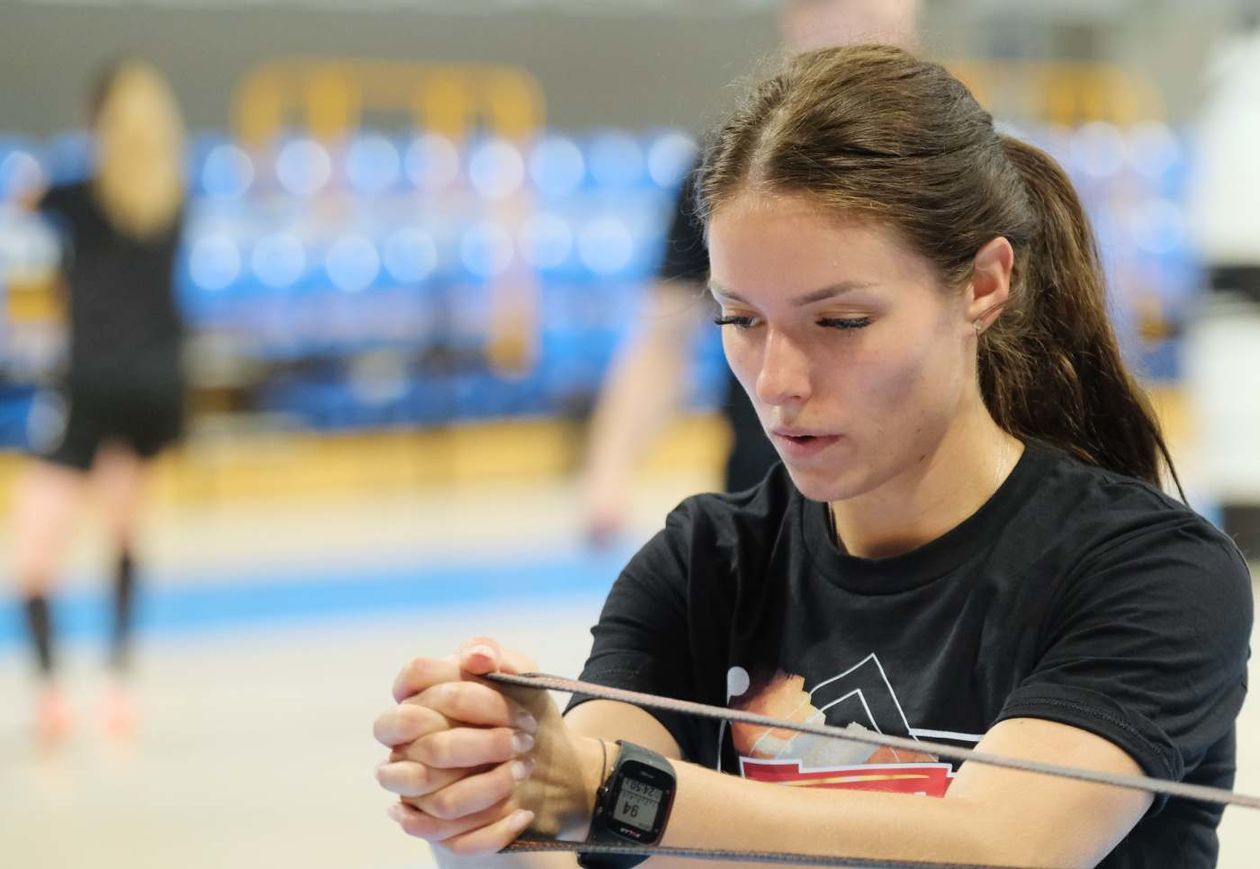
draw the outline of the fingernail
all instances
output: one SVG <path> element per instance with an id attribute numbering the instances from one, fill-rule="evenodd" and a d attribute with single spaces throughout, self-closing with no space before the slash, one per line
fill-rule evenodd
<path id="1" fill-rule="evenodd" d="M 517 760 L 511 765 L 511 773 L 514 780 L 518 782 L 523 781 L 529 777 L 532 771 L 533 765 L 531 762 Z"/>
<path id="2" fill-rule="evenodd" d="M 515 754 L 523 754 L 532 749 L 535 744 L 534 737 L 527 733 L 518 732 L 513 735 L 512 740 L 512 746 Z"/>
<path id="3" fill-rule="evenodd" d="M 392 820 L 398 823 L 402 822 L 404 817 L 402 808 L 400 804 L 394 803 L 388 807 L 387 814 L 390 818 Z"/>
<path id="4" fill-rule="evenodd" d="M 527 712 L 522 711 L 517 713 L 515 721 L 517 729 L 532 734 L 537 733 L 538 725 L 536 719 Z"/>
<path id="5" fill-rule="evenodd" d="M 534 819 L 534 812 L 526 810 L 518 810 L 512 816 L 510 822 L 510 828 L 518 832 L 522 831 L 530 825 Z"/>
<path id="6" fill-rule="evenodd" d="M 466 650 L 469 654 L 482 655 L 489 658 L 494 658 L 494 650 L 488 646 L 483 644 L 479 644 L 470 647 Z"/>

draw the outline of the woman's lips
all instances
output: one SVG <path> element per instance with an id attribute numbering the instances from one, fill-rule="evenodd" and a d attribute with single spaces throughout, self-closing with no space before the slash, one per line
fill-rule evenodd
<path id="1" fill-rule="evenodd" d="M 841 439 L 839 435 L 822 435 L 792 434 L 776 431 L 771 433 L 772 442 L 785 458 L 800 459 L 806 459 L 816 456 Z"/>

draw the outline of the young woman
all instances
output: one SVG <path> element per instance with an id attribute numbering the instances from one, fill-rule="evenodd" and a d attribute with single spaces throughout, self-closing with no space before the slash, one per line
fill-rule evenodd
<path id="1" fill-rule="evenodd" d="M 91 483 L 100 497 L 115 551 L 113 629 L 110 660 L 118 679 L 107 696 L 106 725 L 116 732 L 129 730 L 133 716 L 121 679 L 127 667 L 134 590 L 136 525 L 148 462 L 179 435 L 182 420 L 181 327 L 172 290 L 172 271 L 180 234 L 184 195 L 182 123 L 173 97 L 162 77 L 149 65 L 131 60 L 110 68 L 99 80 L 89 103 L 95 150 L 95 171 L 90 181 L 53 187 L 39 199 L 37 207 L 58 233 L 62 244 L 61 280 L 68 302 L 69 350 L 67 364 L 56 388 L 41 396 L 31 417 L 31 439 L 36 459 L 15 487 L 13 499 L 13 565 L 42 682 L 37 708 L 37 732 L 41 740 L 54 741 L 64 735 L 69 723 L 68 708 L 55 682 L 53 629 L 48 598 L 75 517 Z"/>
<path id="2" fill-rule="evenodd" d="M 971 747 L 999 755 L 1228 787 L 1234 775 L 1234 722 L 1244 697 L 1252 603 L 1247 566 L 1229 540 L 1158 488 L 1169 458 L 1150 408 L 1122 363 L 1105 312 L 1104 283 L 1089 226 L 1067 177 L 1045 153 L 996 131 L 991 118 L 946 70 L 891 47 L 860 46 L 805 53 L 751 93 L 711 146 L 698 186 L 727 357 L 783 461 L 754 491 L 687 499 L 627 567 L 609 594 L 582 677 L 592 682 L 804 721 Z M 393 751 L 377 778 L 402 800 L 390 810 L 406 831 L 435 843 L 442 857 L 497 851 L 525 830 L 583 840 L 623 739 L 669 759 L 677 790 L 659 845 L 1005 865 L 1210 866 L 1216 860 L 1218 807 L 969 763 L 952 770 L 927 752 L 894 751 L 739 724 L 731 726 L 600 700 L 573 704 L 563 718 L 538 694 L 500 691 L 475 675 L 526 668 L 529 661 L 482 638 L 450 658 L 413 660 L 394 685 L 399 706 L 378 718 L 375 735 Z M 894 789 L 942 797 L 912 800 Z"/>

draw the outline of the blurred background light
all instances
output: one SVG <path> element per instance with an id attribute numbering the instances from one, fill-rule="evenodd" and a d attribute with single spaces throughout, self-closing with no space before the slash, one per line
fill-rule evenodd
<path id="1" fill-rule="evenodd" d="M 273 288 L 285 288 L 293 285 L 301 278 L 305 271 L 307 261 L 305 248 L 299 237 L 287 232 L 280 232 L 262 236 L 255 245 L 251 257 L 251 270 L 264 285 Z"/>
<path id="2" fill-rule="evenodd" d="M 370 196 L 382 194 L 392 188 L 401 178 L 402 161 L 397 148 L 388 138 L 380 135 L 365 134 L 355 137 L 348 146 L 346 154 L 346 176 L 353 190 L 362 195 Z"/>
<path id="3" fill-rule="evenodd" d="M 408 147 L 405 157 L 405 170 L 408 178 L 414 186 L 426 192 L 439 192 L 453 185 L 460 177 L 460 154 L 454 143 L 449 139 L 438 134 L 428 133 L 416 137 Z"/>
<path id="4" fill-rule="evenodd" d="M 483 220 L 472 225 L 463 236 L 460 243 L 460 256 L 465 269 L 472 275 L 478 278 L 491 278 L 505 273 L 511 266 L 515 258 L 513 238 L 510 232 L 500 223 L 489 220 Z"/>
<path id="5" fill-rule="evenodd" d="M 189 258 L 189 267 L 192 280 L 201 289 L 212 291 L 223 290 L 237 280 L 241 272 L 242 260 L 240 249 L 236 242 L 227 234 L 214 232 L 200 237 L 193 242 Z"/>
<path id="6" fill-rule="evenodd" d="M 383 251 L 383 260 L 385 267 L 394 279 L 405 284 L 419 283 L 430 277 L 438 266 L 438 254 L 436 246 L 430 234 L 420 227 L 405 227 L 392 233 L 386 240 Z"/>
<path id="7" fill-rule="evenodd" d="M 276 176 L 283 188 L 292 195 L 308 197 L 312 196 L 324 189 L 332 177 L 332 161 L 327 148 L 313 139 L 302 138 L 285 143 L 277 154 L 275 166 Z"/>
<path id="8" fill-rule="evenodd" d="M 325 260 L 325 267 L 332 284 L 339 289 L 346 292 L 355 293 L 365 290 L 375 281 L 380 271 L 381 261 L 375 246 L 365 237 L 353 233 L 337 237 L 328 250 Z"/>

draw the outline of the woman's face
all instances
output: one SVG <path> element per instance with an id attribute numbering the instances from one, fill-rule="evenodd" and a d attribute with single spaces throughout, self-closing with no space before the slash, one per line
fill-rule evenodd
<path id="1" fill-rule="evenodd" d="M 743 193 L 714 213 L 710 226 L 711 287 L 720 307 L 725 352 L 733 372 L 751 398 L 761 422 L 801 493 L 819 502 L 845 500 L 868 493 L 927 460 L 970 401 L 979 401 L 975 370 L 975 334 L 962 293 L 942 291 L 933 267 L 890 231 L 824 210 L 805 197 Z"/>
<path id="2" fill-rule="evenodd" d="M 142 65 L 132 65 L 121 70 L 112 84 L 96 120 L 96 132 L 103 159 L 120 158 L 141 161 L 167 158 L 182 148 L 180 120 L 168 87 L 154 72 Z"/>

